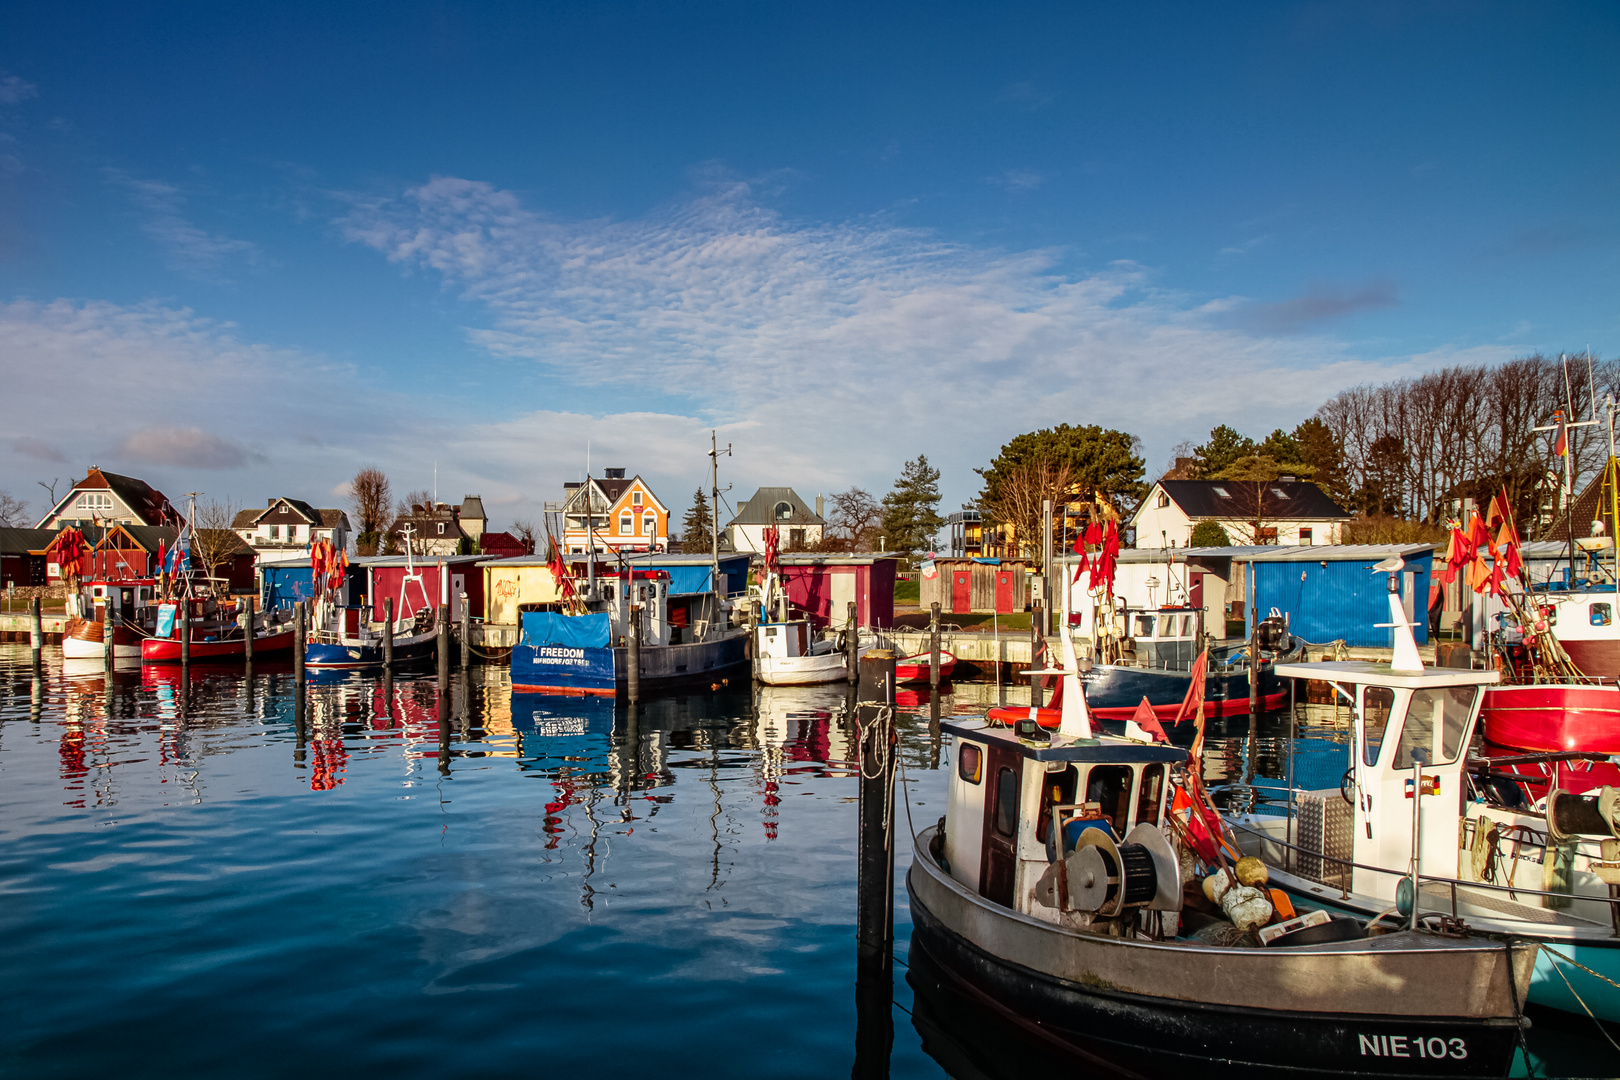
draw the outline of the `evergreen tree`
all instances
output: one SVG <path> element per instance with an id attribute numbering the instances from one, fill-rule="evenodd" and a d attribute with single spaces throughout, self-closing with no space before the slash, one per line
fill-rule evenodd
<path id="1" fill-rule="evenodd" d="M 883 500 L 882 532 L 887 550 L 908 554 L 926 550 L 945 520 L 936 512 L 940 497 L 938 483 L 941 473 L 929 465 L 924 454 L 906 463 L 901 476 Z"/>
<path id="2" fill-rule="evenodd" d="M 1078 497 L 1088 499 L 1098 492 L 1128 504 L 1141 496 L 1144 461 L 1137 449 L 1137 439 L 1128 433 L 1093 425 L 1073 426 L 1064 423 L 1052 428 L 1018 435 L 1002 446 L 989 468 L 976 470 L 986 484 L 978 502 L 982 505 L 1002 502 L 1001 484 L 1012 478 L 1022 476 L 1030 467 L 1067 471 L 1067 479 Z"/>
<path id="3" fill-rule="evenodd" d="M 711 544 L 712 519 L 709 502 L 701 488 L 694 493 L 694 502 L 685 515 L 682 525 L 682 530 L 678 543 L 672 538 L 671 549 L 691 553 L 697 553 L 710 550 Z"/>
<path id="4" fill-rule="evenodd" d="M 1219 522 L 1212 520 L 1205 520 L 1198 523 L 1193 530 L 1189 540 L 1189 547 L 1224 547 L 1231 546 L 1230 536 Z"/>
<path id="5" fill-rule="evenodd" d="M 1196 479 L 1211 479 L 1231 466 L 1245 456 L 1255 454 L 1258 448 L 1255 442 L 1229 426 L 1222 424 L 1212 429 L 1208 441 L 1194 449 Z"/>

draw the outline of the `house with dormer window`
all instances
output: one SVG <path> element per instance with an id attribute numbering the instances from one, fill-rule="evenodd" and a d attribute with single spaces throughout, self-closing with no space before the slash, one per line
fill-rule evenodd
<path id="1" fill-rule="evenodd" d="M 583 554 L 588 551 L 635 550 L 662 551 L 668 547 L 669 511 L 640 476 L 626 479 L 624 468 L 605 469 L 603 478 L 590 478 L 583 482 L 564 484 L 565 499 L 560 508 L 564 533 L 560 541 L 566 554 Z"/>
<path id="2" fill-rule="evenodd" d="M 817 495 L 817 509 L 813 511 L 791 487 L 762 487 L 746 502 L 739 507 L 736 516 L 726 525 L 732 550 L 740 552 L 763 552 L 765 548 L 764 531 L 773 525 L 778 529 L 779 545 L 781 551 L 801 551 L 818 547 L 823 538 L 826 523 L 821 512 L 822 498 Z"/>
<path id="3" fill-rule="evenodd" d="M 261 565 L 308 557 L 311 543 L 321 540 L 330 541 L 335 548 L 345 550 L 353 533 L 345 512 L 339 509 L 318 509 L 301 500 L 279 497 L 268 499 L 266 507 L 239 511 L 232 523 L 231 530 L 257 553 L 257 561 Z"/>
<path id="4" fill-rule="evenodd" d="M 36 528 L 56 531 L 69 525 L 81 528 L 116 524 L 159 527 L 179 524 L 179 516 L 164 495 L 141 480 L 91 467 L 84 478 L 76 483 L 37 524 Z"/>
<path id="5" fill-rule="evenodd" d="M 1220 524 L 1235 545 L 1318 545 L 1339 543 L 1341 528 L 1351 516 L 1315 484 L 1286 476 L 1276 480 L 1256 481 L 1163 479 L 1155 483 L 1128 519 L 1139 547 L 1187 547 L 1196 524 L 1209 520 Z"/>

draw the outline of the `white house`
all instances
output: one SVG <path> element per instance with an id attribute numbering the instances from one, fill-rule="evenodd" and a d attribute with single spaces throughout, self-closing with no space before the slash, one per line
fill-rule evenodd
<path id="1" fill-rule="evenodd" d="M 773 525 L 778 526 L 780 549 L 784 551 L 812 548 L 821 543 L 826 524 L 820 510 L 821 499 L 818 495 L 818 508 L 814 512 L 790 487 L 762 487 L 746 502 L 740 506 L 736 515 L 727 525 L 731 548 L 738 552 L 764 552 L 764 530 Z"/>
<path id="2" fill-rule="evenodd" d="M 328 540 L 339 550 L 345 549 L 351 537 L 351 527 L 345 512 L 339 509 L 317 509 L 300 500 L 284 498 L 271 498 L 264 509 L 249 509 L 238 512 L 232 524 L 232 530 L 256 552 L 259 565 L 309 557 L 310 544 L 317 540 Z"/>
<path id="3" fill-rule="evenodd" d="M 1316 484 L 1287 478 L 1275 481 L 1161 480 L 1155 483 L 1128 519 L 1139 547 L 1187 547 L 1197 523 L 1213 520 L 1223 526 L 1232 544 L 1322 545 L 1339 543 L 1343 523 L 1352 516 L 1323 492 Z"/>

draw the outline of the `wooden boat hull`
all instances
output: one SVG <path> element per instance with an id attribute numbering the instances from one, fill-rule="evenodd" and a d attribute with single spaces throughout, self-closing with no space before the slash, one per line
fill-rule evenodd
<path id="1" fill-rule="evenodd" d="M 104 623 L 75 618 L 70 621 L 62 639 L 63 657 L 70 659 L 103 659 L 105 655 Z M 139 659 L 141 655 L 141 636 L 128 626 L 114 624 L 114 659 Z"/>
<path id="2" fill-rule="evenodd" d="M 216 641 L 193 640 L 190 645 L 190 662 L 242 660 L 245 654 L 244 641 L 240 637 Z M 171 638 L 147 638 L 141 644 L 141 658 L 144 663 L 179 663 L 181 659 L 181 641 Z M 289 631 L 254 637 L 254 657 L 281 652 L 290 652 L 293 646 L 293 631 Z"/>
<path id="3" fill-rule="evenodd" d="M 766 685 L 817 685 L 848 680 L 848 668 L 843 654 L 834 652 L 820 655 L 787 658 L 763 657 L 759 659 L 757 675 L 758 681 Z"/>
<path id="4" fill-rule="evenodd" d="M 931 682 L 931 653 L 922 653 L 902 658 L 896 662 L 896 678 L 898 682 Z M 941 650 L 940 657 L 941 661 L 939 677 L 940 681 L 948 681 L 952 676 L 957 661 L 954 655 L 945 650 Z"/>
<path id="5" fill-rule="evenodd" d="M 913 922 L 913 949 L 922 948 L 946 973 L 986 1005 L 1067 1045 L 1082 1056 L 1125 1064 L 1134 1072 L 1168 1076 L 1284 1076 L 1308 1072 L 1344 1076 L 1506 1076 L 1517 1045 L 1516 1019 L 1536 956 L 1534 947 L 1507 949 L 1493 942 L 1451 940 L 1407 933 L 1301 949 L 1215 948 L 1125 939 L 1072 931 L 1011 912 L 968 891 L 935 864 L 927 850 L 932 828 L 919 836 L 907 883 Z"/>
<path id="6" fill-rule="evenodd" d="M 1530 684 L 1486 688 L 1480 713 L 1485 740 L 1498 746 L 1533 752 L 1590 751 L 1601 755 L 1620 754 L 1620 685 Z"/>
<path id="7" fill-rule="evenodd" d="M 622 647 L 582 648 L 519 644 L 513 647 L 510 660 L 513 692 L 524 692 L 613 696 L 627 692 L 628 649 Z M 746 664 L 745 647 L 749 634 L 744 630 L 735 630 L 705 641 L 642 648 L 639 685 L 643 694 L 688 686 L 713 685 L 730 678 L 736 668 Z"/>

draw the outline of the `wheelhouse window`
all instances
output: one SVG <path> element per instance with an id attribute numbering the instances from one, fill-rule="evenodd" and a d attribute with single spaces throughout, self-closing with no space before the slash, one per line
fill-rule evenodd
<path id="1" fill-rule="evenodd" d="M 1443 687 L 1414 690 L 1393 765 L 1395 769 L 1412 768 L 1412 751 L 1419 746 L 1428 750 L 1431 764 L 1444 764 L 1455 760 L 1461 751 L 1462 735 L 1472 711 L 1479 688 L 1469 686 Z"/>
<path id="2" fill-rule="evenodd" d="M 1165 773 L 1165 766 L 1161 764 L 1151 764 L 1143 767 L 1136 804 L 1135 821 L 1158 824 L 1159 808 L 1163 792 Z"/>
<path id="3" fill-rule="evenodd" d="M 1117 837 L 1123 838 L 1127 831 L 1132 783 L 1132 771 L 1129 765 L 1103 765 L 1092 768 L 1087 779 L 1085 802 L 1097 804 L 1102 814 L 1109 819 Z"/>
<path id="4" fill-rule="evenodd" d="M 1362 704 L 1363 736 L 1363 761 L 1367 766 L 1376 765 L 1394 702 L 1394 690 L 1388 687 L 1370 686 L 1364 689 Z"/>
<path id="5" fill-rule="evenodd" d="M 1589 610 L 1589 621 L 1592 626 L 1610 626 L 1613 620 L 1611 604 L 1606 602 L 1591 603 Z"/>
<path id="6" fill-rule="evenodd" d="M 1016 835 L 1017 825 L 1019 796 L 1017 772 L 1011 768 L 1004 767 L 998 770 L 995 796 L 996 800 L 994 827 L 1000 835 L 1010 838 Z"/>

